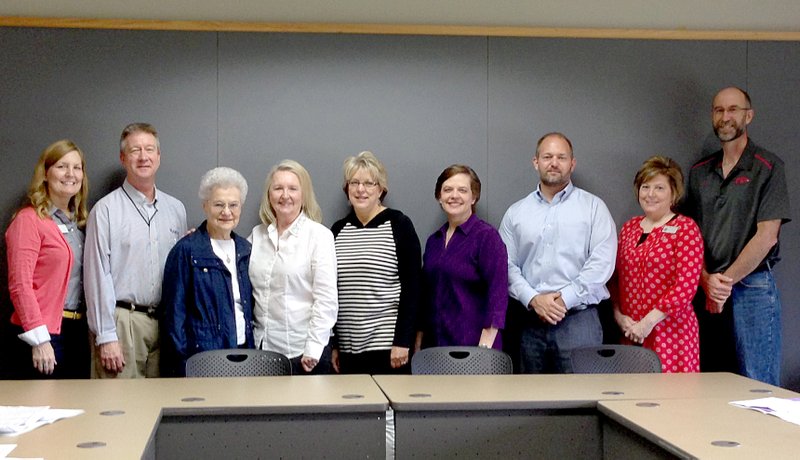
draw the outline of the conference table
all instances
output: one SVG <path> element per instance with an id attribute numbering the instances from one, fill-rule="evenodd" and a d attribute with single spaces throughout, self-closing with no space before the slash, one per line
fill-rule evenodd
<path id="1" fill-rule="evenodd" d="M 69 381 L 0 381 L 0 404 L 84 409 L 85 414 L 48 425 L 17 437 L 0 437 L 0 444 L 17 443 L 13 457 L 110 459 L 141 458 L 384 458 L 386 454 L 386 411 L 391 403 L 395 424 L 395 454 L 397 459 L 475 457 L 536 458 L 795 458 L 800 447 L 800 427 L 767 415 L 728 405 L 729 401 L 767 397 L 796 398 L 800 394 L 731 374 L 653 374 L 418 376 L 319 376 Z"/>
<path id="2" fill-rule="evenodd" d="M 715 398 L 697 399 L 662 399 L 598 401 L 598 409 L 604 418 L 604 458 L 631 459 L 661 458 L 742 459 L 800 459 L 800 426 L 781 420 L 776 417 L 732 406 L 727 399 Z"/>
<path id="3" fill-rule="evenodd" d="M 0 437 L 0 444 L 19 444 L 11 454 L 16 457 L 41 457 L 53 459 L 124 459 L 145 458 L 186 459 L 211 458 L 384 458 L 387 400 L 369 375 L 345 376 L 320 376 L 115 380 L 31 381 L 0 381 L 0 405 L 48 406 L 55 408 L 83 409 L 85 413 L 76 417 L 58 421 L 17 437 Z"/>
<path id="4" fill-rule="evenodd" d="M 633 374 L 422 376 L 374 376 L 375 380 L 390 400 L 395 419 L 397 459 L 431 458 L 446 452 L 448 457 L 555 458 L 758 458 L 797 458 L 800 447 L 800 427 L 767 415 L 728 405 L 730 401 L 768 397 L 797 398 L 800 394 L 729 373 L 704 373 L 700 374 Z"/>

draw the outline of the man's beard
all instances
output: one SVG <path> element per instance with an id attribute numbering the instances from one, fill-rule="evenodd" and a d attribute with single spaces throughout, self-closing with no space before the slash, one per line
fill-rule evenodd
<path id="1" fill-rule="evenodd" d="M 739 124 L 734 121 L 734 122 L 727 124 L 723 123 L 718 125 L 714 127 L 715 135 L 723 142 L 729 142 L 734 140 L 742 136 L 745 131 L 742 125 Z M 733 132 L 722 133 L 722 129 L 727 127 L 732 127 L 734 128 Z"/>

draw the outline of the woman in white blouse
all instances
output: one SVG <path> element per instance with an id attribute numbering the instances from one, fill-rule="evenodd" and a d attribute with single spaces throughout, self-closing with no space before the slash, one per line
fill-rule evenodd
<path id="1" fill-rule="evenodd" d="M 338 313 L 338 300 L 335 247 L 332 233 L 321 224 L 321 211 L 315 196 L 310 176 L 303 166 L 292 160 L 284 160 L 273 168 L 267 176 L 260 211 L 261 224 L 255 227 L 249 238 L 252 245 L 249 272 L 254 294 L 254 335 L 256 347 L 285 354 L 292 362 L 292 374 L 312 374 L 329 373 L 331 369 L 329 338 Z"/>

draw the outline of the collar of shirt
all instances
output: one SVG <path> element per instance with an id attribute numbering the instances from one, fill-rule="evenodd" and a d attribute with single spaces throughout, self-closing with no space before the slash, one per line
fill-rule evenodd
<path id="1" fill-rule="evenodd" d="M 535 193 L 536 198 L 542 203 L 554 205 L 559 203 L 563 201 L 571 194 L 575 187 L 571 181 L 569 181 L 565 188 L 559 192 L 554 195 L 552 202 L 548 202 L 546 198 L 542 195 L 541 190 L 541 183 L 538 184 Z"/>
<path id="2" fill-rule="evenodd" d="M 51 206 L 48 211 L 50 216 L 58 223 L 69 225 L 75 222 L 67 216 L 64 212 L 55 206 Z"/>
<path id="3" fill-rule="evenodd" d="M 756 147 L 752 140 L 748 138 L 747 143 L 740 158 L 731 170 L 728 177 L 732 176 L 735 171 L 749 171 L 753 169 L 756 150 Z M 724 154 L 722 150 L 718 150 L 716 161 L 713 162 L 715 171 L 722 177 L 722 165 Z"/>
<path id="4" fill-rule="evenodd" d="M 350 212 L 346 218 L 348 223 L 357 228 L 366 228 L 370 227 L 374 228 L 383 223 L 387 220 L 379 217 L 391 208 L 386 207 L 376 214 L 366 225 L 361 222 L 358 218 L 354 210 L 351 208 Z"/>
<path id="5" fill-rule="evenodd" d="M 138 206 L 144 207 L 147 206 L 151 206 L 157 203 L 158 199 L 158 189 L 154 186 L 154 199 L 152 203 L 148 201 L 145 195 L 134 187 L 133 185 L 129 183 L 127 179 L 123 182 L 122 187 L 128 195 L 134 202 Z"/>
<path id="6" fill-rule="evenodd" d="M 469 218 L 463 223 L 456 227 L 456 231 L 464 234 L 465 235 L 469 235 L 470 232 L 475 225 L 478 219 L 475 214 L 471 214 Z M 445 237 L 447 231 L 449 227 L 449 223 L 445 221 L 445 224 L 440 228 L 438 232 L 441 237 Z"/>
<path id="7" fill-rule="evenodd" d="M 280 238 L 282 239 L 286 239 L 290 236 L 297 236 L 301 230 L 307 218 L 303 210 L 298 216 L 290 226 L 284 233 Z M 268 236 L 277 247 L 278 236 L 277 231 L 277 227 L 275 223 L 271 223 L 268 227 Z"/>

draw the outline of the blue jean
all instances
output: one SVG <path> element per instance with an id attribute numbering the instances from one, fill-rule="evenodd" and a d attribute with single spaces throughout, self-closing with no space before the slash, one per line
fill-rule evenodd
<path id="1" fill-rule="evenodd" d="M 771 270 L 767 269 L 750 274 L 734 285 L 731 296 L 734 338 L 737 358 L 740 374 L 769 384 L 780 385 L 781 343 L 781 306 L 779 293 Z"/>
<path id="2" fill-rule="evenodd" d="M 572 369 L 570 357 L 572 350 L 583 347 L 601 345 L 603 340 L 603 334 L 597 308 L 587 308 L 587 309 L 567 315 L 562 321 L 553 326 L 537 318 L 531 321 L 522 331 L 520 339 L 520 372 L 528 374 L 557 373 L 571 373 Z"/>

